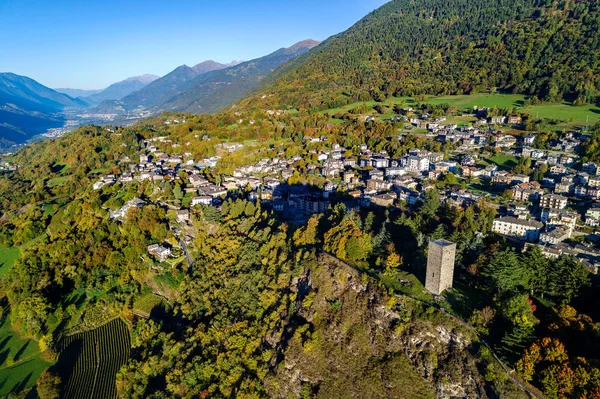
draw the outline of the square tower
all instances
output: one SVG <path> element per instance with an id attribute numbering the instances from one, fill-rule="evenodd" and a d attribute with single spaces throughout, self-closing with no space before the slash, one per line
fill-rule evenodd
<path id="1" fill-rule="evenodd" d="M 427 270 L 426 273 L 426 281 L 425 288 L 435 295 L 440 295 L 446 289 L 452 287 L 456 248 L 456 244 L 447 240 L 442 239 L 429 242 Z"/>

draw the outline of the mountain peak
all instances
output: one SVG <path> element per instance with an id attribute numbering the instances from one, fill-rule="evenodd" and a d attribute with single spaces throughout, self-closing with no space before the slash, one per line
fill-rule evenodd
<path id="1" fill-rule="evenodd" d="M 238 65 L 246 61 L 242 60 L 233 60 L 229 63 L 225 64 L 227 66 L 225 67 L 230 67 Z"/>
<path id="2" fill-rule="evenodd" d="M 291 52 L 295 52 L 301 49 L 307 48 L 310 49 L 314 48 L 322 42 L 311 39 L 307 39 L 302 41 L 298 42 L 291 46 L 285 49 L 286 51 Z"/>
<path id="3" fill-rule="evenodd" d="M 119 100 L 132 93 L 141 89 L 159 78 L 159 76 L 148 74 L 138 76 L 130 77 L 124 80 L 115 83 L 109 86 L 100 92 L 86 97 L 86 99 L 95 104 L 108 100 Z"/>
<path id="4" fill-rule="evenodd" d="M 127 81 L 128 82 L 133 81 L 137 81 L 146 84 L 148 84 L 155 80 L 159 78 L 159 76 L 151 74 L 145 74 L 138 76 L 130 77 L 124 80 L 123 82 Z"/>
<path id="5" fill-rule="evenodd" d="M 222 69 L 227 67 L 228 66 L 214 61 L 212 60 L 208 60 L 203 62 L 202 62 L 192 67 L 193 70 L 200 74 L 208 72 L 213 70 Z"/>

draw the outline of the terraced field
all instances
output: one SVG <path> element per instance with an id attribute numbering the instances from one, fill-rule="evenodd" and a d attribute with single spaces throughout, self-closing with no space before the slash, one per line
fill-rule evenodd
<path id="1" fill-rule="evenodd" d="M 122 365 L 126 363 L 130 355 L 131 341 L 128 327 L 121 319 L 116 319 L 94 330 L 77 333 L 62 339 L 59 343 L 59 358 L 56 369 L 60 371 L 63 384 L 63 391 L 61 397 L 66 399 L 93 398 L 103 399 L 116 397 L 116 387 L 115 382 L 116 374 Z"/>
<path id="2" fill-rule="evenodd" d="M 166 309 L 167 305 L 166 301 L 161 297 L 157 295 L 153 294 L 147 294 L 139 299 L 134 303 L 133 310 L 134 314 L 146 318 L 150 318 L 153 312 L 162 309 Z"/>

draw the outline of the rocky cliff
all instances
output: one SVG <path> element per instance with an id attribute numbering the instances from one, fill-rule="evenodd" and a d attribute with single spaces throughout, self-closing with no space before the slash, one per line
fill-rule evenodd
<path id="1" fill-rule="evenodd" d="M 388 296 L 385 291 L 343 264 L 321 257 L 305 274 L 297 278 L 293 289 L 296 295 L 295 315 L 287 331 L 281 338 L 282 360 L 272 376 L 265 382 L 271 397 L 364 398 L 447 398 L 528 397 L 509 381 L 503 371 L 481 347 L 476 337 L 466 328 L 437 310 L 406 297 Z"/>

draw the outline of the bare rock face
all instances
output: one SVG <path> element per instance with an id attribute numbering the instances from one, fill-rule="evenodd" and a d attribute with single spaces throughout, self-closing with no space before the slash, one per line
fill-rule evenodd
<path id="1" fill-rule="evenodd" d="M 265 382 L 270 396 L 278 398 L 300 397 L 343 398 L 487 398 L 490 390 L 481 374 L 476 352 L 477 345 L 470 331 L 437 310 L 428 310 L 425 305 L 406 297 L 392 297 L 360 276 L 356 271 L 340 263 L 321 258 L 305 275 L 295 279 L 296 307 L 288 333 L 278 344 L 283 348 L 281 360 Z"/>

